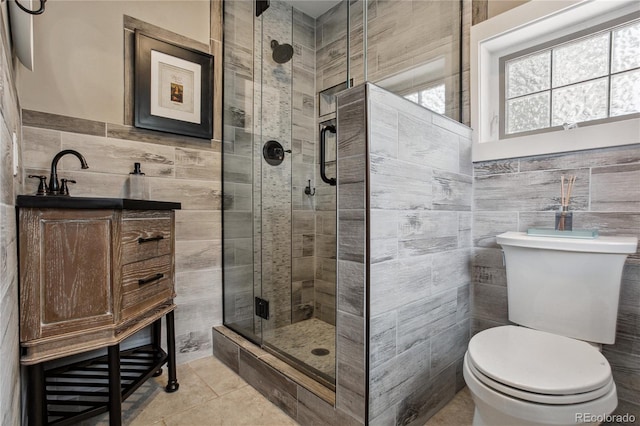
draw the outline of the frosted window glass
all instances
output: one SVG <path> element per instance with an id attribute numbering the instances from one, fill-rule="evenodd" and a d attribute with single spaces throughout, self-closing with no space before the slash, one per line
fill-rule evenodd
<path id="1" fill-rule="evenodd" d="M 406 99 L 415 103 L 418 103 L 419 99 L 418 93 L 413 93 L 405 96 Z"/>
<path id="2" fill-rule="evenodd" d="M 506 63 L 507 98 L 511 98 L 550 89 L 551 69 L 551 53 L 548 49 L 547 51 L 529 56 L 520 58 Z"/>
<path id="3" fill-rule="evenodd" d="M 445 114 L 445 84 L 441 84 L 424 90 L 404 96 L 407 99 L 419 105 L 441 114 Z"/>
<path id="4" fill-rule="evenodd" d="M 553 49 L 553 87 L 558 87 L 602 76 L 608 74 L 609 62 L 609 33 L 605 33 L 597 36 L 588 38 Z"/>
<path id="5" fill-rule="evenodd" d="M 420 99 L 419 104 L 423 106 L 441 114 L 445 114 L 445 85 L 443 84 L 441 85 L 435 86 L 420 92 Z"/>
<path id="6" fill-rule="evenodd" d="M 549 127 L 550 107 L 550 92 L 545 92 L 514 99 L 506 102 L 506 110 L 507 120 L 506 133 L 508 134 L 529 131 Z"/>
<path id="7" fill-rule="evenodd" d="M 578 123 L 607 117 L 607 102 L 608 82 L 608 78 L 604 78 L 588 82 L 574 85 L 559 89 L 553 91 L 553 114 L 552 125 L 557 126 L 566 123 Z"/>
<path id="8" fill-rule="evenodd" d="M 613 73 L 619 72 L 638 67 L 640 67 L 640 22 L 613 31 L 612 69 Z"/>
<path id="9" fill-rule="evenodd" d="M 617 116 L 636 113 L 640 112 L 640 70 L 637 70 L 611 76 L 611 97 L 610 116 Z"/>

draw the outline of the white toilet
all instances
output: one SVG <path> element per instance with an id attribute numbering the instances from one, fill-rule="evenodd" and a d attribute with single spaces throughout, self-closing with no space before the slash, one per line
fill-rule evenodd
<path id="1" fill-rule="evenodd" d="M 472 338 L 464 359 L 463 374 L 475 404 L 473 426 L 559 425 L 598 424 L 617 407 L 617 395 L 609 364 L 599 350 L 599 344 L 614 344 L 622 272 L 626 257 L 637 250 L 637 237 L 600 237 L 593 239 L 531 236 L 521 232 L 508 232 L 497 236 L 497 241 L 503 248 L 507 274 L 509 320 L 521 326 L 501 326 L 482 331 Z"/>

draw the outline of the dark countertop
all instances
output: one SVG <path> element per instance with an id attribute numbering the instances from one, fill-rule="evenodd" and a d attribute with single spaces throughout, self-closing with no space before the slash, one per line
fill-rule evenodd
<path id="1" fill-rule="evenodd" d="M 105 209 L 128 210 L 176 210 L 181 209 L 181 203 L 177 202 L 158 201 L 148 200 L 140 200 L 117 198 L 85 197 L 61 196 L 46 196 L 24 195 L 17 195 L 16 206 L 20 208 L 48 208 L 71 209 Z"/>

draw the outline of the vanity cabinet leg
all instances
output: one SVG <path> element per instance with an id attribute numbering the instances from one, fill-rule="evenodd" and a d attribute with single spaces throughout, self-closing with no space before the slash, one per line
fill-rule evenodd
<path id="1" fill-rule="evenodd" d="M 41 426 L 46 425 L 48 421 L 45 382 L 43 363 L 38 363 L 28 367 L 28 391 L 29 395 L 28 402 L 28 422 L 29 426 Z"/>
<path id="2" fill-rule="evenodd" d="M 169 393 L 177 391 L 179 387 L 176 374 L 175 344 L 174 310 L 166 314 L 167 342 L 167 346 L 168 358 L 167 362 L 168 372 L 168 383 L 165 389 Z"/>
<path id="3" fill-rule="evenodd" d="M 108 358 L 109 380 L 109 426 L 121 426 L 122 410 L 121 404 L 122 404 L 121 382 L 120 369 L 120 345 L 116 344 L 108 347 Z"/>
<path id="4" fill-rule="evenodd" d="M 161 324 L 162 318 L 158 318 L 157 320 L 153 322 L 152 327 L 152 343 L 154 347 L 159 348 L 161 347 Z M 162 375 L 163 371 L 161 367 L 153 374 L 153 378 Z"/>

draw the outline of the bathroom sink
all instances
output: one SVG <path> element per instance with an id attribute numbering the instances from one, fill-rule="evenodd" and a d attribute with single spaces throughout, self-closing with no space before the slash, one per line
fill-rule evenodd
<path id="1" fill-rule="evenodd" d="M 138 200 L 122 198 L 84 197 L 62 196 L 50 195 L 46 196 L 26 195 L 17 195 L 16 207 L 27 208 L 48 208 L 71 209 L 100 209 L 145 210 L 176 210 L 181 208 L 181 203 L 177 202 L 158 201 L 150 200 Z"/>

